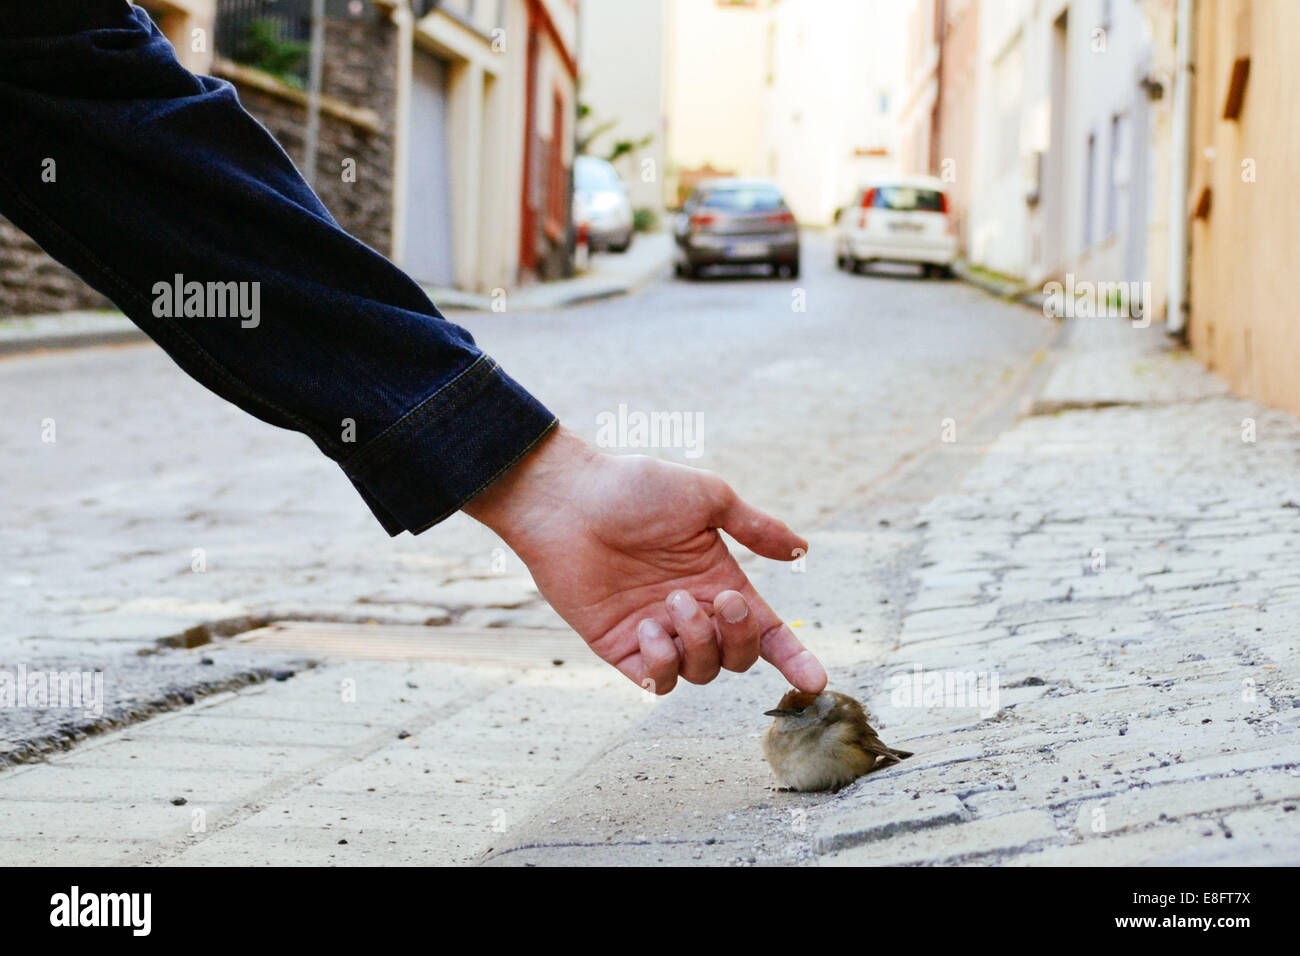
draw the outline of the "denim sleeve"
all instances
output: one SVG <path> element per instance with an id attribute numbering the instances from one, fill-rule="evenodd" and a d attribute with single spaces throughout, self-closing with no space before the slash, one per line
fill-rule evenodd
<path id="1" fill-rule="evenodd" d="M 242 108 L 230 84 L 186 72 L 144 11 L 121 0 L 0 0 L 0 212 L 111 300 L 196 380 L 266 422 L 304 433 L 343 469 L 389 534 L 423 531 L 453 513 L 517 462 L 556 425 L 554 416 L 477 347 L 468 332 L 444 319 L 417 284 L 380 254 L 347 234 L 335 222 L 267 131 Z"/>

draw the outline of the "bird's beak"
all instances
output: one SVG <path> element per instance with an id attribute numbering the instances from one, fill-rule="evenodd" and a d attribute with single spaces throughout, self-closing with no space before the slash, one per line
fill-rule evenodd
<path id="1" fill-rule="evenodd" d="M 782 716 L 789 716 L 795 714 L 795 711 L 785 710 L 777 708 L 779 709 L 774 709 L 764 712 L 764 715 L 777 717 Z"/>

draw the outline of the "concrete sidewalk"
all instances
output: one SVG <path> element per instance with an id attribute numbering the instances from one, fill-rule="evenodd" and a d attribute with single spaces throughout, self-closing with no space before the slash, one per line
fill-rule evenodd
<path id="1" fill-rule="evenodd" d="M 147 340 L 147 336 L 131 321 L 115 310 L 98 311 L 76 311 L 53 314 L 0 318 L 0 356 L 56 348 L 76 348 Z"/>
<path id="2" fill-rule="evenodd" d="M 417 658 L 398 663 L 343 653 L 289 678 L 207 697 L 194 705 L 88 741 L 69 753 L 0 773 L 0 857 L 6 865 L 442 865 L 472 861 L 495 844 L 642 712 L 634 686 L 594 659 L 557 664 L 544 659 L 463 663 Z M 367 654 L 384 643 L 372 637 Z"/>
<path id="3" fill-rule="evenodd" d="M 507 291 L 504 298 L 505 310 L 522 312 L 560 308 L 629 293 L 667 271 L 672 252 L 670 236 L 665 233 L 638 234 L 627 252 L 621 254 L 599 253 L 592 256 L 589 269 L 574 278 L 534 284 Z M 105 310 L 0 318 L 0 356 L 46 349 L 70 348 L 143 341 L 148 337 L 119 311 Z M 448 288 L 425 287 L 426 292 L 441 311 L 451 313 L 460 310 L 494 311 L 494 297 Z"/>
<path id="4" fill-rule="evenodd" d="M 1161 331 L 1094 319 L 1068 327 L 1062 350 L 1043 361 L 1026 418 L 998 409 L 956 423 L 956 442 L 936 445 L 871 493 L 843 501 L 812 533 L 806 571 L 742 559 L 773 606 L 798 610 L 794 623 L 842 689 L 867 703 L 885 740 L 917 756 L 834 794 L 779 793 L 758 747 L 783 681 L 767 666 L 655 700 L 642 694 L 547 621 L 522 582 L 465 578 L 420 591 L 417 618 L 435 604 L 453 609 L 458 624 L 533 627 L 494 665 L 404 653 L 400 614 L 388 626 L 356 624 L 357 641 L 296 644 L 281 631 L 159 656 L 158 660 L 205 655 L 222 674 L 255 676 L 185 707 L 83 742 L 66 753 L 0 773 L 0 849 L 9 863 L 402 863 L 579 864 L 1300 863 L 1300 652 L 1293 620 L 1300 609 L 1300 423 L 1290 416 L 1226 396 L 1220 383 L 1166 343 Z M 369 611 L 385 611 L 383 588 L 361 580 Z M 419 627 L 426 647 L 453 629 Z M 1019 408 L 1024 396 L 1010 387 L 1004 405 Z"/>
<path id="5" fill-rule="evenodd" d="M 832 672 L 832 686 L 862 698 L 887 742 L 916 752 L 916 757 L 832 795 L 778 793 L 759 753 L 758 737 L 782 688 L 765 670 L 727 680 L 726 687 L 676 693 L 646 722 L 572 781 L 555 805 L 491 855 L 491 863 L 941 864 L 1300 864 L 1300 650 L 1300 496 L 1295 477 L 1300 425 L 1287 415 L 1225 396 L 1219 382 L 1165 343 L 1162 331 L 1094 319 L 1072 328 L 1043 391 L 1044 402 L 1070 402 L 1081 410 L 1027 417 L 992 440 L 958 486 L 915 510 L 879 508 L 879 530 L 857 533 L 831 526 L 813 535 L 806 575 L 760 576 L 760 588 L 783 606 L 812 590 L 821 604 L 808 637 Z M 920 483 L 963 443 L 980 444 L 978 427 L 905 479 Z M 1105 407 L 1083 411 L 1089 393 Z"/>
<path id="6" fill-rule="evenodd" d="M 524 312 L 562 308 L 629 293 L 667 272 L 672 254 L 672 238 L 666 233 L 636 233 L 629 249 L 623 253 L 601 252 L 592 255 L 585 271 L 569 279 L 534 283 L 506 291 L 498 303 L 496 296 L 470 293 L 459 290 L 426 286 L 425 291 L 441 310 L 516 311 Z"/>

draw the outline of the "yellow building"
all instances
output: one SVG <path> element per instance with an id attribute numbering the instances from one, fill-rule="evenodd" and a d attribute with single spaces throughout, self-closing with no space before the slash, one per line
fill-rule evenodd
<path id="1" fill-rule="evenodd" d="M 1300 309 L 1292 282 L 1300 259 L 1300 229 L 1296 225 L 1300 147 L 1300 131 L 1293 119 L 1300 96 L 1300 65 L 1295 46 L 1300 33 L 1300 4 L 1289 0 L 1201 0 L 1195 7 L 1195 74 L 1191 139 L 1189 209 L 1191 217 L 1190 242 L 1188 340 L 1196 355 L 1227 379 L 1237 393 L 1300 413 Z"/>

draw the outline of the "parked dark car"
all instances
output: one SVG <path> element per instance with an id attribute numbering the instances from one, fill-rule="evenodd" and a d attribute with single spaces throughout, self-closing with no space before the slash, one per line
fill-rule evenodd
<path id="1" fill-rule="evenodd" d="M 779 276 L 798 277 L 800 269 L 800 248 L 797 222 L 778 187 L 767 181 L 733 179 L 709 180 L 696 187 L 679 213 L 675 233 L 676 242 L 675 271 L 679 277 L 698 278 L 704 269 L 714 266 L 769 265 Z"/>

